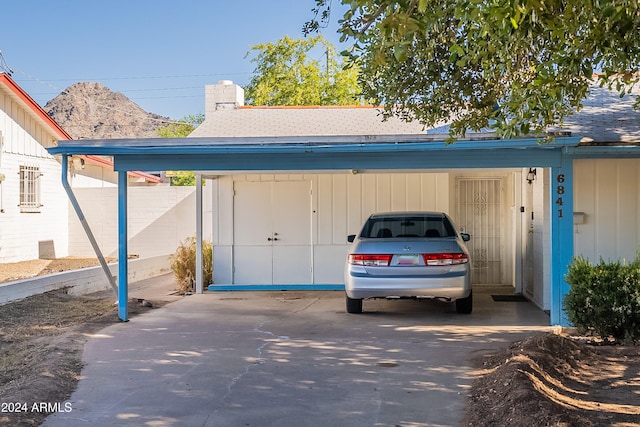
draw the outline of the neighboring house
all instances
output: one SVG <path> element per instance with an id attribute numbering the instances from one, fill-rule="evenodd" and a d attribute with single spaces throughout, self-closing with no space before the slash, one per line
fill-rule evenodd
<path id="1" fill-rule="evenodd" d="M 187 139 L 127 139 L 106 147 L 103 141 L 74 141 L 49 150 L 55 154 L 113 155 L 119 175 L 131 170 L 195 170 L 208 181 L 203 190 L 210 196 L 214 253 L 214 285 L 210 289 L 275 286 L 276 290 L 299 284 L 316 290 L 343 284 L 342 266 L 348 247 L 346 235 L 357 233 L 365 218 L 375 211 L 434 210 L 449 212 L 463 231 L 471 234 L 472 277 L 474 285 L 509 284 L 551 314 L 551 324 L 566 324 L 562 314 L 562 296 L 569 290 L 563 276 L 572 256 L 582 254 L 593 260 L 633 257 L 640 241 L 640 114 L 631 108 L 632 99 L 614 97 L 605 89 L 595 88 L 582 111 L 567 119 L 566 135 L 559 135 L 552 144 L 542 145 L 536 137 L 504 141 L 489 133 L 471 133 L 454 144 L 446 146 L 441 129 L 425 129 L 417 123 L 406 123 L 394 118 L 383 122 L 377 109 L 368 107 L 244 107 L 243 89 L 228 81 L 206 87 L 206 119 Z M 119 254 L 127 254 L 126 218 L 120 216 Z M 126 188 L 120 188 L 119 207 L 126 212 Z M 126 294 L 119 302 L 126 314 Z"/>
<path id="2" fill-rule="evenodd" d="M 68 198 L 61 183 L 61 169 L 60 160 L 49 154 L 46 149 L 57 145 L 58 140 L 71 140 L 70 136 L 23 90 L 6 73 L 0 73 L 0 263 L 14 262 L 33 259 L 69 256 L 69 215 L 76 215 L 70 210 Z M 95 156 L 78 156 L 71 161 L 72 181 L 74 187 L 92 187 L 113 186 L 117 181 L 117 175 L 113 170 L 113 163 L 108 159 Z M 144 182 L 160 182 L 159 178 L 144 173 L 133 172 L 128 175 L 131 183 Z"/>

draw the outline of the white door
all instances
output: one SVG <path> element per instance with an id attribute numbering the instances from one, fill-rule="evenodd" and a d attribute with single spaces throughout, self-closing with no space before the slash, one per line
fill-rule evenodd
<path id="1" fill-rule="evenodd" d="M 472 284 L 502 284 L 502 251 L 503 247 L 501 233 L 501 196 L 502 190 L 501 179 L 488 178 L 486 179 L 458 179 L 458 215 L 457 222 L 464 232 L 471 234 L 471 239 L 467 244 L 471 255 L 472 265 Z"/>
<path id="2" fill-rule="evenodd" d="M 312 283 L 311 216 L 311 184 L 307 181 L 258 182 L 234 182 L 234 284 L 305 284 Z"/>
<path id="3" fill-rule="evenodd" d="M 526 191 L 526 226 L 527 232 L 525 252 L 525 290 L 527 294 L 533 296 L 535 291 L 534 270 L 534 263 L 535 259 L 534 254 L 534 222 L 533 199 L 533 185 L 529 184 Z"/>

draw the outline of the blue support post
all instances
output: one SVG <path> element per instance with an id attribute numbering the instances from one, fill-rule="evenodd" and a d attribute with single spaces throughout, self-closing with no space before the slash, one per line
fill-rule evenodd
<path id="1" fill-rule="evenodd" d="M 551 247 L 551 307 L 550 319 L 552 325 L 569 326 L 569 322 L 563 309 L 563 301 L 565 296 L 569 291 L 569 286 L 565 279 L 566 274 L 574 254 L 573 205 L 573 160 L 571 156 L 563 153 L 560 167 L 551 167 L 551 192 L 551 225 L 550 229 Z"/>
<path id="2" fill-rule="evenodd" d="M 196 280 L 195 293 L 203 293 L 204 286 L 203 265 L 203 232 L 202 209 L 202 174 L 196 174 Z"/>
<path id="3" fill-rule="evenodd" d="M 119 318 L 123 321 L 128 321 L 127 303 L 128 299 L 128 244 L 127 221 L 127 184 L 127 171 L 119 171 L 118 174 L 118 310 Z"/>

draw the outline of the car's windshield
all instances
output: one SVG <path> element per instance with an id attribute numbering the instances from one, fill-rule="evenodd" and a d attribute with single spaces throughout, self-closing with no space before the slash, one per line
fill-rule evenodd
<path id="1" fill-rule="evenodd" d="M 370 238 L 413 237 L 454 237 L 456 233 L 450 221 L 444 216 L 422 215 L 414 215 L 410 216 L 394 216 L 374 217 L 369 219 L 364 226 L 360 237 Z"/>

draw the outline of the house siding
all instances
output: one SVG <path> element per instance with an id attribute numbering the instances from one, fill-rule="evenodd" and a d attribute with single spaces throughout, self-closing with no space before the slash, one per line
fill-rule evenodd
<path id="1" fill-rule="evenodd" d="M 549 169 L 538 170 L 539 176 L 534 183 L 534 210 L 535 216 L 533 221 L 534 247 L 534 277 L 535 289 L 532 295 L 534 303 L 545 310 L 549 310 L 551 302 L 550 288 L 551 278 L 551 230 L 550 223 L 551 219 L 550 194 L 550 184 L 551 174 Z"/>
<path id="2" fill-rule="evenodd" d="M 596 264 L 601 258 L 606 261 L 634 259 L 638 250 L 640 242 L 640 188 L 640 159 L 590 159 L 588 160 L 578 160 L 574 161 L 575 176 L 574 212 L 584 212 L 584 224 L 574 224 L 574 234 L 575 254 L 583 256 Z"/>
<path id="3" fill-rule="evenodd" d="M 505 199 L 502 207 L 504 222 L 501 226 L 505 237 L 502 249 L 502 282 L 513 284 L 516 276 L 515 259 L 513 254 L 515 242 L 510 233 L 519 217 L 519 201 L 515 201 L 515 185 L 512 171 L 457 171 L 453 172 L 409 173 L 354 173 L 348 172 L 329 174 L 253 174 L 222 176 L 212 182 L 210 189 L 213 203 L 214 284 L 233 284 L 234 268 L 249 268 L 249 266 L 234 266 L 233 257 L 234 183 L 240 181 L 309 181 L 312 190 L 311 205 L 311 231 L 313 284 L 343 284 L 343 264 L 349 245 L 346 239 L 347 235 L 358 233 L 363 222 L 372 212 L 411 210 L 429 210 L 449 212 L 456 222 L 456 177 L 479 178 L 489 176 L 503 179 L 505 186 Z"/>
<path id="4" fill-rule="evenodd" d="M 24 155 L 39 158 L 53 158 L 46 152 L 46 147 L 52 146 L 57 139 L 53 134 L 46 129 L 18 103 L 14 101 L 11 97 L 3 93 L 0 93 L 0 129 L 2 130 L 4 138 L 3 151 L 6 155 L 11 154 Z"/>
<path id="5" fill-rule="evenodd" d="M 3 139 L 2 152 L 0 156 L 0 173 L 6 176 L 0 187 L 0 262 L 5 263 L 39 258 L 39 241 L 52 241 L 56 258 L 68 256 L 68 228 L 67 221 L 68 209 L 66 195 L 60 183 L 60 166 L 53 156 L 48 154 L 45 147 L 53 145 L 57 137 L 25 110 L 23 106 L 5 93 L 0 93 L 0 129 Z M 42 206 L 39 213 L 20 213 L 20 166 L 37 166 L 41 174 L 40 180 L 40 199 Z"/>
<path id="6" fill-rule="evenodd" d="M 7 177 L 2 184 L 2 208 L 4 212 L 0 214 L 0 262 L 14 262 L 31 259 L 37 259 L 39 255 L 39 242 L 52 240 L 54 244 L 56 257 L 63 257 L 68 255 L 68 228 L 66 219 L 68 214 L 67 197 L 60 184 L 60 165 L 53 159 L 38 159 L 25 155 L 8 155 L 4 154 L 1 171 Z M 42 205 L 39 213 L 26 213 L 20 212 L 19 202 L 20 198 L 19 169 L 21 165 L 35 165 L 39 167 L 42 175 L 40 179 L 40 198 Z"/>

